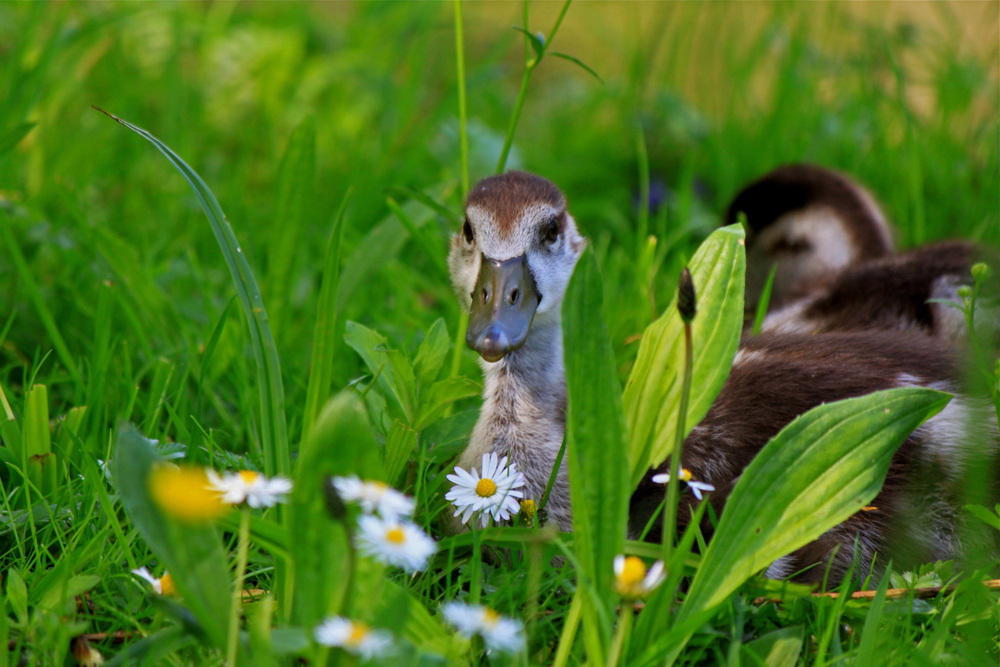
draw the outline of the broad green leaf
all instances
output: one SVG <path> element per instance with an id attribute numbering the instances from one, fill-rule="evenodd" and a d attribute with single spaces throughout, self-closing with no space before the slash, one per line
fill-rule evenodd
<path id="1" fill-rule="evenodd" d="M 414 370 L 422 392 L 429 388 L 437 377 L 450 346 L 450 339 L 447 328 L 443 318 L 439 318 L 432 324 L 418 350 L 414 363 Z"/>
<path id="2" fill-rule="evenodd" d="M 39 609 L 54 610 L 58 604 L 66 600 L 70 600 L 84 593 L 100 583 L 102 579 L 95 575 L 79 575 L 71 577 L 61 585 L 50 587 L 38 602 Z"/>
<path id="3" fill-rule="evenodd" d="M 421 431 L 443 414 L 448 405 L 457 400 L 477 395 L 483 390 L 481 385 L 464 377 L 455 377 L 442 380 L 432 385 L 421 397 L 420 416 L 414 428 L 418 431 Z"/>
<path id="4" fill-rule="evenodd" d="M 340 339 L 338 321 L 338 287 L 340 280 L 341 246 L 346 208 L 354 188 L 348 188 L 342 199 L 336 215 L 327 248 L 314 332 L 309 379 L 303 423 L 303 436 L 309 435 L 323 403 L 329 394 L 333 372 L 333 365 L 337 344 Z"/>
<path id="5" fill-rule="evenodd" d="M 803 630 L 801 626 L 789 626 L 770 632 L 744 645 L 741 649 L 743 656 L 743 665 L 763 665 L 767 667 L 795 667 L 803 644 Z"/>
<path id="6" fill-rule="evenodd" d="M 395 420 L 389 430 L 386 440 L 383 467 L 386 481 L 391 484 L 396 480 L 417 443 L 417 432 L 411 429 L 398 420 Z"/>
<path id="7" fill-rule="evenodd" d="M 397 417 L 402 417 L 409 426 L 415 423 L 415 377 L 413 369 L 409 361 L 401 351 L 389 348 L 386 339 L 376 332 L 355 322 L 346 322 L 345 341 L 359 354 L 371 373 L 377 377 L 377 381 L 387 398 L 391 398 L 398 409 Z"/>
<path id="8" fill-rule="evenodd" d="M 29 619 L 28 612 L 28 594 L 26 585 L 18 570 L 12 567 L 6 571 L 6 592 L 7 602 L 13 610 L 19 621 L 22 625 L 27 625 Z"/>
<path id="9" fill-rule="evenodd" d="M 313 627 L 325 617 L 338 611 L 345 589 L 348 554 L 347 535 L 343 523 L 331 517 L 327 505 L 324 487 L 327 477 L 356 474 L 365 479 L 381 479 L 382 473 L 375 440 L 361 401 L 352 391 L 345 391 L 331 399 L 302 447 L 297 463 L 289 513 L 289 534 L 294 541 L 290 549 L 294 564 L 294 600 L 292 604 L 292 622 L 303 627 Z"/>
<path id="10" fill-rule="evenodd" d="M 31 456 L 51 453 L 51 441 L 47 392 L 46 385 L 34 385 L 30 391 L 27 398 L 25 411 L 23 419 L 23 442 L 26 455 Z"/>
<path id="11" fill-rule="evenodd" d="M 948 404 L 950 395 L 923 388 L 898 388 L 818 406 L 791 422 L 765 446 L 744 472 L 727 501 L 717 529 L 679 613 L 668 651 L 679 652 L 695 628 L 744 581 L 777 559 L 805 545 L 862 509 L 879 493 L 894 452 L 913 430 Z"/>
<path id="12" fill-rule="evenodd" d="M 149 132 L 102 110 L 105 114 L 150 142 L 169 160 L 188 182 L 208 219 L 233 279 L 248 325 L 257 368 L 261 415 L 261 436 L 265 473 L 269 476 L 287 472 L 290 467 L 285 410 L 285 400 L 279 359 L 257 283 L 232 229 L 217 200 L 199 175 L 165 144 Z"/>
<path id="13" fill-rule="evenodd" d="M 22 122 L 0 133 L 0 157 L 15 147 L 32 129 L 37 124 L 33 122 Z"/>
<path id="14" fill-rule="evenodd" d="M 582 572 L 596 593 L 592 602 L 611 613 L 614 556 L 623 552 L 624 547 L 630 489 L 628 482 L 629 469 L 620 386 L 608 331 L 602 317 L 603 299 L 601 278 L 593 251 L 587 249 L 579 261 L 567 290 L 562 311 L 565 361 L 568 397 L 567 432 L 569 468 L 575 548 Z"/>
<path id="15" fill-rule="evenodd" d="M 689 264 L 697 296 L 697 314 L 692 323 L 693 355 L 692 389 L 685 423 L 688 433 L 704 417 L 728 376 L 742 330 L 745 263 L 744 232 L 738 224 L 715 230 L 701 245 Z M 624 391 L 623 401 L 629 432 L 632 488 L 647 470 L 662 463 L 674 448 L 683 372 L 684 346 L 683 324 L 677 310 L 675 297 L 662 316 L 648 327 L 644 333 L 635 363 Z"/>
<path id="16" fill-rule="evenodd" d="M 268 249 L 267 291 L 272 309 L 272 320 L 279 323 L 279 334 L 283 323 L 292 268 L 298 260 L 299 250 L 308 208 L 312 203 L 316 168 L 316 125 L 314 116 L 308 115 L 292 132 L 278 167 L 277 180 L 277 201 Z"/>
<path id="17" fill-rule="evenodd" d="M 185 607 L 193 614 L 212 644 L 221 649 L 226 648 L 230 597 L 230 576 L 220 536 L 211 524 L 187 524 L 181 525 L 164 515 L 151 499 L 148 490 L 148 479 L 151 468 L 159 460 L 148 440 L 131 426 L 123 425 L 118 429 L 116 453 L 112 463 L 113 477 L 123 505 L 133 525 L 172 577 Z"/>

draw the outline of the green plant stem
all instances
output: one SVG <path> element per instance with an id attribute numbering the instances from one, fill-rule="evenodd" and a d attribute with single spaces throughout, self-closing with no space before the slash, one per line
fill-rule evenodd
<path id="1" fill-rule="evenodd" d="M 250 508 L 245 506 L 241 508 L 241 517 L 238 538 L 237 563 L 234 580 L 232 601 L 228 633 L 227 656 L 226 664 L 230 667 L 236 667 L 236 662 L 239 634 L 240 615 L 242 604 L 243 581 L 247 565 L 250 527 Z"/>
<path id="2" fill-rule="evenodd" d="M 583 600 L 583 592 L 581 588 L 577 588 L 565 619 L 562 633 L 559 641 L 555 659 L 553 663 L 553 667 L 565 667 L 568 661 L 569 656 L 580 620 Z"/>
<path id="3" fill-rule="evenodd" d="M 615 667 L 618 663 L 627 637 L 631 629 L 634 616 L 634 611 L 632 602 L 623 600 L 621 604 L 619 616 L 619 624 L 613 639 L 606 663 L 607 667 Z"/>
<path id="4" fill-rule="evenodd" d="M 463 197 L 469 192 L 469 186 L 467 122 L 465 75 L 464 56 L 464 45 L 461 0 L 455 0 L 454 6 L 455 16 L 455 36 L 457 76 L 459 107 L 460 140 L 461 160 L 462 193 Z"/>
<path id="5" fill-rule="evenodd" d="M 480 572 L 481 570 L 481 549 L 480 534 L 475 522 L 479 517 L 473 517 L 472 533 L 473 537 L 473 548 L 472 559 L 469 570 L 470 572 L 470 589 L 469 600 L 471 604 L 478 604 L 480 600 L 481 590 Z"/>
<path id="6" fill-rule="evenodd" d="M 541 61 L 555 36 L 567 12 L 572 0 L 566 0 L 543 46 L 541 53 L 536 57 L 532 57 L 531 39 L 525 34 L 525 54 L 526 62 L 521 84 L 509 127 L 506 135 L 504 145 L 496 169 L 496 174 L 504 172 L 516 129 L 526 96 L 531 74 Z M 523 12 L 524 31 L 528 32 L 528 2 L 525 0 Z"/>
<path id="7" fill-rule="evenodd" d="M 686 432 L 686 418 L 692 379 L 693 355 L 691 332 L 691 326 L 689 322 L 685 322 L 684 326 L 685 340 L 685 365 L 677 426 L 675 446 L 670 458 L 669 468 L 670 476 L 667 486 L 666 502 L 663 520 L 663 531 L 662 542 L 664 563 L 670 563 L 673 549 L 677 507 L 678 503 L 681 462 L 683 443 Z"/>

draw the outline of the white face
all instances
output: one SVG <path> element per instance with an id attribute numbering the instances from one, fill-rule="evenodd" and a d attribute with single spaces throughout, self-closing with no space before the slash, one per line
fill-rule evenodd
<path id="1" fill-rule="evenodd" d="M 482 206 L 467 207 L 467 225 L 452 239 L 449 261 L 453 284 L 460 302 L 467 311 L 471 305 L 471 294 L 476 286 L 483 254 L 489 259 L 503 261 L 524 255 L 541 299 L 535 313 L 536 318 L 557 317 L 565 291 L 576 263 L 585 247 L 586 240 L 580 236 L 572 216 L 545 203 L 535 203 L 523 207 L 517 220 L 504 231 L 491 210 Z"/>
<path id="2" fill-rule="evenodd" d="M 791 298 L 795 298 L 816 287 L 853 262 L 858 254 L 842 221 L 833 210 L 825 207 L 814 207 L 788 213 L 765 228 L 753 242 L 747 254 L 747 304 L 752 305 L 758 300 L 772 266 L 777 263 L 770 304 L 776 306 Z"/>

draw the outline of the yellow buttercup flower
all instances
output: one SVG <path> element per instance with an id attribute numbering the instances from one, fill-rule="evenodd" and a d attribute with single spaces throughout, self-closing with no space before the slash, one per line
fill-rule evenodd
<path id="1" fill-rule="evenodd" d="M 222 501 L 218 493 L 209 487 L 209 481 L 205 469 L 191 466 L 179 467 L 168 464 L 154 466 L 150 473 L 148 483 L 150 494 L 156 505 L 167 514 L 182 521 L 201 521 L 217 519 L 223 516 L 230 510 L 230 506 Z"/>

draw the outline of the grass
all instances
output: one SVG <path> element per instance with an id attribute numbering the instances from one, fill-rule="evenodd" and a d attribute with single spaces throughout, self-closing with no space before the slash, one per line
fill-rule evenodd
<path id="1" fill-rule="evenodd" d="M 512 136 L 507 164 L 545 175 L 563 188 L 600 268 L 607 347 L 598 349 L 602 376 L 627 380 L 639 351 L 638 335 L 668 306 L 679 274 L 742 183 L 785 161 L 808 160 L 843 169 L 868 184 L 896 224 L 901 247 L 957 236 L 1000 246 L 1000 70 L 995 25 L 969 36 L 979 5 L 905 11 L 826 4 L 572 5 L 554 34 L 562 6 L 406 4 L 7 4 L 0 9 L 0 228 L 0 458 L 0 559 L 4 588 L 0 664 L 61 664 L 80 633 L 106 633 L 93 642 L 107 658 L 146 653 L 149 664 L 221 664 L 224 656 L 179 627 L 177 607 L 151 598 L 127 572 L 139 565 L 184 567 L 197 551 L 165 556 L 104 471 L 122 444 L 116 428 L 127 421 L 167 452 L 222 469 L 290 470 L 303 456 L 343 470 L 372 464 L 326 453 L 344 438 L 393 453 L 393 483 L 417 498 L 419 522 L 438 535 L 447 473 L 476 419 L 480 375 L 472 352 L 454 344 L 464 321 L 442 270 L 446 238 L 457 230 L 465 182 L 494 172 Z M 939 563 L 910 576 L 927 584 L 957 581 L 957 588 L 929 600 L 813 598 L 797 587 L 752 577 L 703 620 L 677 658 L 682 664 L 996 664 L 997 597 Z M 511 529 L 449 539 L 425 576 L 358 571 L 356 611 L 402 627 L 389 608 L 405 594 L 429 609 L 470 589 L 501 612 L 526 619 L 532 664 L 575 663 L 605 651 L 615 619 L 573 602 L 577 546 L 544 532 Z M 300 591 L 335 584 L 287 570 L 288 526 L 312 526 L 322 500 L 303 496 L 287 513 L 251 517 L 247 588 L 278 592 L 273 654 L 300 645 L 292 632 L 320 613 Z M 246 265 L 229 266 L 189 184 L 149 145 L 89 106 L 96 105 L 149 130 L 192 166 L 224 209 Z M 407 629 L 423 622 L 428 640 L 406 659 L 429 661 L 429 650 L 473 660 L 412 603 Z M 319 414 L 328 397 L 351 386 L 362 396 L 372 427 Z M 261 656 L 272 603 L 267 598 L 247 609 L 249 640 Z M 537 51 L 511 23 L 546 36 L 544 46 L 580 59 L 602 77 L 548 54 L 526 72 Z M 338 539 L 312 535 L 316 571 L 344 556 Z M 219 557 L 235 563 L 240 521 L 226 522 Z M 464 22 L 464 60 L 456 76 L 455 17 Z M 232 273 L 257 277 L 260 302 L 250 287 L 234 288 Z M 633 637 L 656 636 L 638 615 Z M 596 508 L 592 527 L 615 523 Z M 638 194 L 648 191 L 658 200 L 647 210 Z M 753 603 L 757 597 L 785 599 L 784 605 Z"/>

